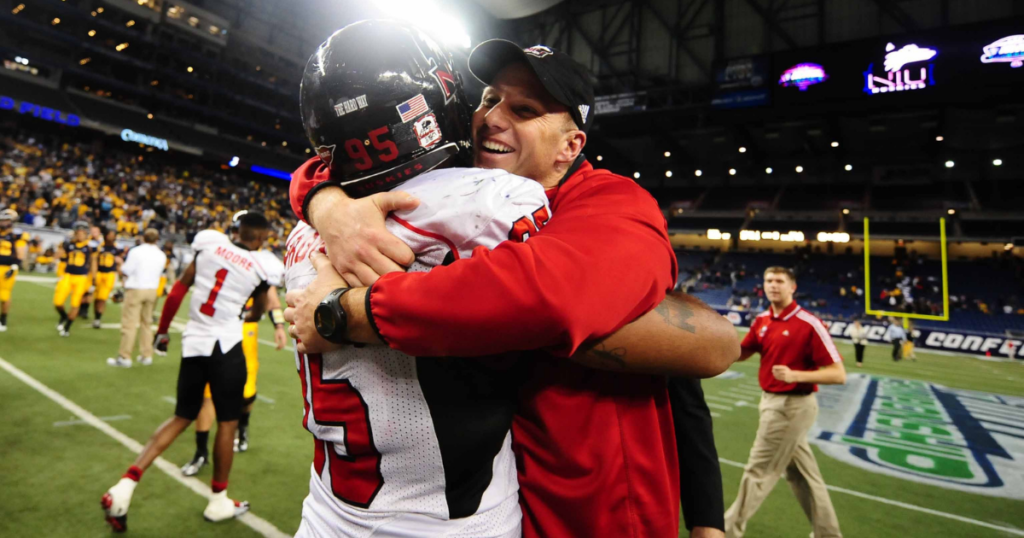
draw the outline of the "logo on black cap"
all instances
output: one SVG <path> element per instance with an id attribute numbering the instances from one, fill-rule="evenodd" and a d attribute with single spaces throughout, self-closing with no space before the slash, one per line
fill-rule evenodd
<path id="1" fill-rule="evenodd" d="M 524 49 L 523 53 L 529 54 L 538 58 L 543 58 L 553 54 L 553 51 L 549 47 L 541 45 L 537 45 Z"/>

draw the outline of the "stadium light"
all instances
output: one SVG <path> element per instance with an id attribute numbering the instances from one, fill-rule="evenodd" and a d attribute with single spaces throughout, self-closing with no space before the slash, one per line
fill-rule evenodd
<path id="1" fill-rule="evenodd" d="M 232 157 L 228 164 L 232 168 L 236 167 L 239 163 L 240 159 L 238 156 L 233 156 L 235 157 Z"/>
<path id="2" fill-rule="evenodd" d="M 951 208 L 946 212 L 950 215 L 954 215 L 956 212 L 956 210 Z"/>
<path id="3" fill-rule="evenodd" d="M 992 161 L 992 164 L 995 166 L 1001 166 L 1003 163 L 1002 159 L 997 158 Z"/>
<path id="4" fill-rule="evenodd" d="M 837 141 L 832 141 L 830 146 L 834 148 L 839 147 L 839 142 Z"/>
<path id="5" fill-rule="evenodd" d="M 188 66 L 187 68 L 187 72 L 192 73 L 194 70 L 192 66 Z"/>
<path id="6" fill-rule="evenodd" d="M 596 158 L 597 161 L 603 161 L 603 156 L 599 155 Z"/>
<path id="7" fill-rule="evenodd" d="M 281 145 L 283 146 L 281 147 L 287 147 L 287 141 L 282 141 Z"/>
<path id="8" fill-rule="evenodd" d="M 85 58 L 81 59 L 79 62 L 80 65 L 84 65 L 90 62 L 91 60 L 90 56 Z"/>
<path id="9" fill-rule="evenodd" d="M 665 177 L 670 178 L 671 178 L 673 174 L 671 170 L 667 170 L 665 173 Z"/>
<path id="10" fill-rule="evenodd" d="M 767 167 L 765 170 L 766 174 L 772 174 L 773 170 L 771 167 Z"/>
<path id="11" fill-rule="evenodd" d="M 938 136 L 936 136 L 935 140 L 938 142 L 942 142 L 944 139 L 944 137 L 940 135 Z"/>
<path id="12" fill-rule="evenodd" d="M 1013 247 L 1013 243 L 1006 243 L 1004 246 L 1004 250 L 1008 251 L 1013 250 L 1014 246 Z"/>
<path id="13" fill-rule="evenodd" d="M 951 160 L 947 160 L 945 163 L 945 167 L 948 168 L 953 168 L 955 165 L 954 161 Z"/>
<path id="14" fill-rule="evenodd" d="M 104 12 L 104 8 L 103 7 L 99 7 L 96 9 L 97 13 L 103 14 L 102 13 Z"/>
<path id="15" fill-rule="evenodd" d="M 669 151 L 665 151 L 664 153 L 664 157 L 669 158 L 667 157 L 671 157 L 671 152 Z"/>
<path id="16" fill-rule="evenodd" d="M 21 12 L 25 8 L 25 4 L 21 3 L 12 10 L 12 14 L 16 15 Z"/>
<path id="17" fill-rule="evenodd" d="M 730 176 L 732 176 L 736 175 L 736 169 L 734 168 L 730 168 L 728 172 Z"/>
<path id="18" fill-rule="evenodd" d="M 638 172 L 634 172 L 633 176 L 635 179 L 639 179 L 641 174 L 637 171 Z"/>
<path id="19" fill-rule="evenodd" d="M 147 116 L 148 119 L 152 120 L 154 117 L 152 113 L 148 113 Z"/>
<path id="20" fill-rule="evenodd" d="M 60 24 L 61 20 L 60 18 L 54 18 L 53 20 L 52 18 L 51 24 L 55 26 L 59 24 Z"/>
<path id="21" fill-rule="evenodd" d="M 851 164 L 848 164 L 844 166 L 844 169 L 847 171 L 852 171 L 853 168 Z"/>
<path id="22" fill-rule="evenodd" d="M 126 23 L 126 27 L 132 27 L 135 25 L 135 21 L 134 20 L 130 20 Z"/>
<path id="23" fill-rule="evenodd" d="M 306 148 L 305 153 L 307 154 L 311 153 L 311 149 L 310 148 Z"/>
<path id="24" fill-rule="evenodd" d="M 115 48 L 119 53 L 129 47 L 129 43 L 125 42 L 116 46 Z"/>
<path id="25" fill-rule="evenodd" d="M 741 153 L 745 153 L 747 150 L 747 148 L 741 146 L 741 147 L 738 148 L 738 152 Z"/>
<path id="26" fill-rule="evenodd" d="M 799 165 L 795 167 L 795 171 L 798 173 L 802 173 L 804 170 L 805 169 L 801 166 Z"/>
<path id="27" fill-rule="evenodd" d="M 88 36 L 90 37 L 94 37 L 96 34 L 97 33 L 96 30 L 93 29 L 88 32 Z"/>
<path id="28" fill-rule="evenodd" d="M 848 208 L 844 208 L 842 211 L 843 214 L 846 215 L 850 214 L 850 210 Z"/>
<path id="29" fill-rule="evenodd" d="M 694 175 L 697 177 L 703 176 L 702 175 L 702 170 L 698 169 L 694 171 Z"/>
<path id="30" fill-rule="evenodd" d="M 447 44 L 467 48 L 471 46 L 471 39 L 463 24 L 451 11 L 444 8 L 441 3 L 431 0 L 382 0 L 375 3 L 381 12 L 389 18 L 396 18 L 404 20 L 420 28 L 437 39 Z"/>

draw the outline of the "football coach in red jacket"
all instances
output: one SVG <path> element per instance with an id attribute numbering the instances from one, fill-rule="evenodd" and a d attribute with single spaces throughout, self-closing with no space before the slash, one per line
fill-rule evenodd
<path id="1" fill-rule="evenodd" d="M 593 95 L 586 70 L 564 54 L 540 45 L 523 50 L 511 42 L 495 40 L 478 45 L 470 57 L 470 70 L 488 86 L 472 121 L 476 167 L 497 168 L 536 180 L 546 188 L 553 215 L 546 227 L 525 243 L 508 243 L 428 273 L 405 273 L 393 260 L 411 264 L 411 251 L 383 235 L 383 214 L 406 203 L 393 197 L 377 197 L 378 208 L 361 206 L 362 216 L 338 209 L 348 202 L 340 189 L 323 187 L 330 173 L 310 162 L 297 171 L 292 182 L 292 208 L 321 231 L 336 265 L 350 284 L 372 284 L 344 294 L 341 302 L 348 319 L 348 340 L 384 344 L 412 355 L 468 357 L 535 349 L 531 379 L 524 388 L 514 430 L 526 536 L 678 536 L 679 491 L 676 446 L 664 377 L 592 370 L 562 359 L 574 353 L 585 342 L 609 335 L 662 302 L 678 273 L 664 218 L 653 198 L 630 179 L 593 168 L 581 153 L 593 118 Z M 311 324 L 312 310 L 325 293 L 315 284 L 290 296 L 293 333 L 311 353 L 324 344 Z"/>

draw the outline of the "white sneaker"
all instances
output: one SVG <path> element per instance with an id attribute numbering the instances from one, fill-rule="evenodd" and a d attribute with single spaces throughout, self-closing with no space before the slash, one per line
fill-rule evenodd
<path id="1" fill-rule="evenodd" d="M 62 328 L 62 329 L 59 330 L 59 336 L 64 337 L 68 337 L 70 336 L 70 332 L 69 331 Z"/>
<path id="2" fill-rule="evenodd" d="M 203 513 L 204 519 L 211 522 L 219 522 L 235 518 L 249 511 L 249 503 L 246 501 L 236 501 L 227 497 L 226 490 L 219 493 L 213 494 L 208 505 Z"/>
<path id="3" fill-rule="evenodd" d="M 0 332 L 5 332 L 8 330 L 6 325 L 4 324 L 0 324 Z"/>
<path id="4" fill-rule="evenodd" d="M 95 320 L 94 320 L 92 324 L 92 328 L 96 329 L 100 329 L 101 327 L 101 320 L 97 319 Z"/>
<path id="5" fill-rule="evenodd" d="M 107 491 L 103 496 L 101 500 L 101 506 L 105 512 L 106 520 L 111 526 L 115 532 L 125 532 L 127 529 L 127 512 L 129 508 L 134 490 L 138 483 L 130 478 L 122 478 L 118 483 Z"/>
<path id="6" fill-rule="evenodd" d="M 56 330 L 59 332 L 63 332 L 64 328 L 64 321 L 60 322 L 56 325 Z"/>
<path id="7" fill-rule="evenodd" d="M 132 361 L 121 357 L 115 358 L 108 358 L 107 363 L 109 366 L 126 368 L 130 368 L 132 365 Z"/>
<path id="8" fill-rule="evenodd" d="M 138 356 L 136 360 L 139 364 L 143 366 L 147 366 L 151 365 L 153 361 L 152 357 L 144 357 Z"/>

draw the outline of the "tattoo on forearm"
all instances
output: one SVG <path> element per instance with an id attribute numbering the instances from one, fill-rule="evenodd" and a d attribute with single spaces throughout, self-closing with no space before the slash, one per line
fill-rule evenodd
<path id="1" fill-rule="evenodd" d="M 683 301 L 673 297 L 669 296 L 665 300 L 658 305 L 654 310 L 662 317 L 666 323 L 691 333 L 696 333 L 696 326 L 687 321 L 695 315 L 692 306 Z"/>
<path id="2" fill-rule="evenodd" d="M 626 368 L 627 364 L 625 359 L 626 355 L 626 349 L 621 347 L 609 349 L 603 343 L 599 343 L 589 350 L 588 354 L 608 365 L 617 367 L 622 369 Z"/>

